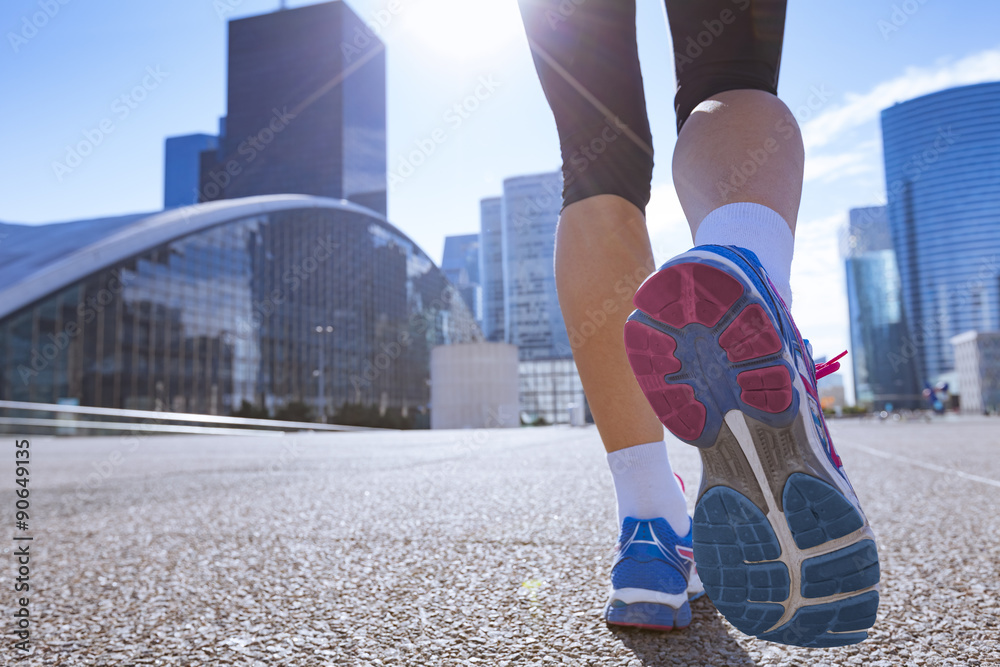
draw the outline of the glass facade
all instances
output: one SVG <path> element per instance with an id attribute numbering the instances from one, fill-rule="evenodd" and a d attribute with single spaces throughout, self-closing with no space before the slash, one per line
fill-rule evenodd
<path id="1" fill-rule="evenodd" d="M 478 234 L 446 236 L 441 268 L 445 276 L 455 285 L 466 304 L 474 314 L 478 322 L 482 327 L 482 289 L 479 281 L 480 271 L 479 267 L 480 247 Z"/>
<path id="2" fill-rule="evenodd" d="M 1000 83 L 993 82 L 950 89 L 898 104 L 881 112 L 889 219 L 900 279 L 902 309 L 908 326 L 900 355 L 911 365 L 920 383 L 935 383 L 955 369 L 951 337 L 967 330 L 994 331 L 1000 329 L 1000 109 Z"/>
<path id="3" fill-rule="evenodd" d="M 343 1 L 321 3 L 230 21 L 229 26 L 227 112 L 223 156 L 217 165 L 207 164 L 201 201 L 266 194 L 298 193 L 350 200 L 385 216 L 387 187 L 385 50 L 382 42 Z"/>
<path id="4" fill-rule="evenodd" d="M 336 203 L 316 204 L 227 220 L 148 249 L 66 285 L 38 301 L 0 317 L 0 395 L 2 399 L 52 403 L 75 398 L 80 405 L 222 414 L 231 413 L 245 400 L 272 410 L 298 399 L 329 415 L 345 402 L 425 413 L 429 398 L 429 357 L 432 346 L 483 338 L 470 312 L 429 258 L 404 235 L 382 219 Z"/>
<path id="5" fill-rule="evenodd" d="M 203 151 L 216 150 L 218 146 L 218 137 L 206 134 L 193 134 L 167 138 L 165 142 L 164 186 L 164 208 L 166 209 L 198 203 L 199 199 L 201 155 Z"/>
<path id="6" fill-rule="evenodd" d="M 546 424 L 561 424 L 570 422 L 570 405 L 585 405 L 584 391 L 574 361 L 570 358 L 524 360 L 519 363 L 519 399 L 522 423 L 533 424 L 542 419 Z"/>
<path id="7" fill-rule="evenodd" d="M 480 204 L 481 220 L 480 245 L 480 275 L 483 298 L 482 330 L 487 340 L 493 342 L 505 342 L 504 327 L 504 294 L 502 224 L 502 197 L 482 199 Z"/>
<path id="8" fill-rule="evenodd" d="M 502 225 L 505 341 L 518 346 L 521 360 L 564 358 L 572 357 L 569 339 L 558 302 L 553 264 L 556 228 L 562 204 L 562 177 L 560 172 L 505 179 L 502 203 Z"/>
<path id="9" fill-rule="evenodd" d="M 853 365 L 856 403 L 880 410 L 885 409 L 887 402 L 898 408 L 914 408 L 921 402 L 914 366 L 905 356 L 904 337 L 906 332 L 901 304 L 900 281 L 885 207 L 867 207 L 852 210 L 844 249 L 848 300 L 850 313 L 851 359 Z"/>

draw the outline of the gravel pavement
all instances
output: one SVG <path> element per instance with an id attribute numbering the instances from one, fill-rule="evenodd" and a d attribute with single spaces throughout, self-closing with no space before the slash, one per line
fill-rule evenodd
<path id="1" fill-rule="evenodd" d="M 703 599 L 695 602 L 692 627 L 671 633 L 608 628 L 601 620 L 616 533 L 613 487 L 596 430 L 556 427 L 485 431 L 366 432 L 255 437 L 150 436 L 106 438 L 30 438 L 30 532 L 14 530 L 14 439 L 8 436 L 0 466 L 0 493 L 5 521 L 0 603 L 4 626 L 0 665 L 677 665 L 1000 665 L 1000 419 L 971 418 L 919 423 L 836 422 L 830 428 L 879 540 L 883 575 L 879 619 L 866 643 L 838 649 L 800 649 L 771 644 L 739 634 Z M 30 535 L 30 655 L 14 649 L 16 550 L 13 534 Z M 670 454 L 692 497 L 700 476 L 697 450 L 671 440 Z"/>

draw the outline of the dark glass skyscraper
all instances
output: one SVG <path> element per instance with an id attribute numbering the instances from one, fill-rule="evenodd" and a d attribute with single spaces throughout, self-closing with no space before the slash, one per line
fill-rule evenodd
<path id="1" fill-rule="evenodd" d="M 904 340 L 906 330 L 901 301 L 899 273 L 895 258 L 885 206 L 852 209 L 844 251 L 850 319 L 850 330 L 856 402 L 881 411 L 888 404 L 903 408 L 916 407 L 920 400 L 920 388 Z"/>
<path id="2" fill-rule="evenodd" d="M 969 330 L 987 331 L 1000 329 L 1000 132 L 1000 81 L 949 89 L 898 104 L 882 112 L 882 123 L 889 220 L 900 276 L 903 312 L 908 325 L 902 353 L 921 382 L 936 382 L 955 368 L 951 337 Z"/>
<path id="3" fill-rule="evenodd" d="M 309 194 L 351 201 L 386 215 L 386 113 L 384 45 L 346 4 L 338 0 L 231 21 L 229 27 L 227 114 L 222 160 L 211 171 L 202 200 L 213 200 L 213 181 L 224 198 L 286 193 Z"/>

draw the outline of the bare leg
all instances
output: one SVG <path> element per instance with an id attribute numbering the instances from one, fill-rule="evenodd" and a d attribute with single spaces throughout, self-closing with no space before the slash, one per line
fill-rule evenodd
<path id="1" fill-rule="evenodd" d="M 639 387 L 628 363 L 623 340 L 624 323 L 633 309 L 631 300 L 639 284 L 655 267 L 644 216 L 633 204 L 615 195 L 599 195 L 573 203 L 564 209 L 556 231 L 555 272 L 561 310 L 568 330 L 580 334 L 572 340 L 573 353 L 595 422 L 608 452 L 664 439 L 663 428 Z"/>
<path id="2" fill-rule="evenodd" d="M 757 203 L 772 209 L 786 221 L 794 234 L 802 187 L 804 152 L 800 130 L 787 106 L 772 94 L 757 90 L 733 90 L 716 94 L 698 105 L 683 126 L 676 144 L 673 160 L 673 177 L 676 190 L 693 235 L 707 214 L 723 205 L 739 202 Z"/>
<path id="3" fill-rule="evenodd" d="M 636 287 L 655 267 L 644 216 L 634 205 L 614 195 L 600 195 L 573 203 L 564 210 L 557 229 L 555 268 L 560 305 L 567 328 L 581 334 L 572 351 L 599 431 L 608 452 L 662 439 L 663 429 L 638 386 L 627 360 L 622 333 Z M 683 127 L 676 146 L 673 164 L 675 185 L 693 235 L 701 221 L 711 211 L 730 202 L 753 202 L 772 208 L 788 222 L 793 232 L 801 194 L 804 152 L 799 128 L 785 105 L 775 96 L 756 90 L 736 90 L 716 94 L 698 106 Z M 733 178 L 733 168 L 740 170 L 749 160 L 756 166 L 744 182 Z M 594 313 L 604 313 L 608 320 L 599 326 L 595 321 Z"/>

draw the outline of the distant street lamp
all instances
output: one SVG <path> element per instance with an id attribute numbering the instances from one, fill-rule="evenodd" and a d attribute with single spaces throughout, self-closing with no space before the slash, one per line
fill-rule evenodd
<path id="1" fill-rule="evenodd" d="M 318 379 L 318 392 L 319 416 L 322 423 L 326 422 L 325 380 L 324 342 L 321 338 L 319 349 L 319 369 L 313 373 Z M 332 325 L 316 325 L 314 331 L 318 334 L 331 333 L 335 330 Z"/>

